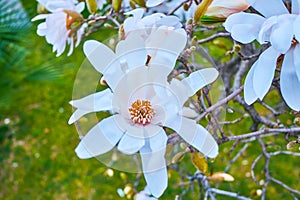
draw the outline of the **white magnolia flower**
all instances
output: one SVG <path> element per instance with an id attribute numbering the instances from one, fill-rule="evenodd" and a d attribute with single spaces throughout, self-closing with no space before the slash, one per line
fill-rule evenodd
<path id="1" fill-rule="evenodd" d="M 76 5 L 74 3 L 72 0 L 38 0 L 47 10 L 51 12 L 50 14 L 42 14 L 38 15 L 31 20 L 34 21 L 42 19 L 45 19 L 45 22 L 38 24 L 37 34 L 41 36 L 45 36 L 46 40 L 49 44 L 53 45 L 53 52 L 57 52 L 56 56 L 60 56 L 64 51 L 66 47 L 66 44 L 70 45 L 68 56 L 72 54 L 74 47 L 74 40 L 76 40 L 75 47 L 78 46 L 82 38 L 84 31 L 84 27 L 79 22 L 82 18 L 80 12 L 82 12 L 84 8 L 84 1 Z M 76 25 L 76 27 L 73 26 Z"/>
<path id="2" fill-rule="evenodd" d="M 258 60 L 254 63 L 247 76 L 245 82 L 244 90 L 245 96 L 245 100 L 248 104 L 252 104 L 257 99 L 263 99 L 271 86 L 274 75 L 278 57 L 282 55 L 284 56 L 280 74 L 280 83 L 281 93 L 288 106 L 295 110 L 300 111 L 300 105 L 300 47 L 299 43 L 300 39 L 300 0 L 292 0 L 292 8 L 290 13 L 281 0 L 264 1 L 256 0 L 248 0 L 250 5 L 263 15 L 247 13 L 242 12 L 229 16 L 224 24 L 226 30 L 230 32 L 233 39 L 242 43 L 249 43 L 256 39 L 260 44 L 270 43 L 270 47 L 261 54 Z"/>
<path id="3" fill-rule="evenodd" d="M 182 116 L 182 109 L 186 100 L 201 88 L 215 80 L 219 73 L 213 68 L 196 71 L 181 81 L 174 79 L 169 83 L 166 78 L 172 70 L 180 53 L 185 46 L 187 38 L 186 32 L 182 29 L 172 30 L 161 27 L 151 33 L 146 42 L 141 38 L 139 33 L 131 34 L 124 40 L 118 43 L 115 53 L 103 44 L 96 41 L 87 41 L 84 45 L 84 52 L 91 63 L 103 76 L 109 87 L 103 91 L 92 94 L 81 99 L 72 101 L 69 103 L 77 109 L 70 118 L 69 123 L 73 123 L 87 113 L 110 110 L 113 115 L 102 120 L 90 130 L 77 147 L 75 151 L 80 158 L 90 158 L 107 152 L 116 146 L 121 153 L 128 154 L 140 153 L 144 175 L 147 183 L 147 187 L 151 194 L 157 197 L 161 196 L 167 185 L 168 178 L 165 157 L 167 137 L 163 127 L 169 127 L 178 133 L 184 140 L 209 157 L 216 157 L 218 153 L 218 145 L 208 131 L 193 120 Z"/>
<path id="4" fill-rule="evenodd" d="M 213 0 L 211 4 L 208 8 L 205 14 L 205 15 L 210 16 L 212 16 L 220 18 L 226 18 L 230 15 L 234 13 L 235 13 L 246 10 L 249 6 L 249 5 L 246 0 L 230 0 L 232 1 L 224 0 Z"/>
<path id="5" fill-rule="evenodd" d="M 139 9 L 136 9 L 126 13 L 126 15 L 131 15 L 133 16 L 127 18 L 124 22 L 124 29 L 126 36 L 130 32 L 136 30 L 141 30 L 145 29 L 146 30 L 152 28 L 156 28 L 162 26 L 173 27 L 177 29 L 182 27 L 182 24 L 180 23 L 180 19 L 175 16 L 167 16 L 161 13 L 155 13 L 148 16 L 143 17 L 145 11 L 141 8 L 137 8 Z"/>

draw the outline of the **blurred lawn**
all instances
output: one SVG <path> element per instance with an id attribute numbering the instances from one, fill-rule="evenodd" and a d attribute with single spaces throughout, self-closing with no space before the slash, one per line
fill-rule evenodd
<path id="1" fill-rule="evenodd" d="M 135 183 L 136 179 L 136 174 L 125 173 L 114 170 L 113 176 L 109 175 L 106 166 L 95 159 L 79 160 L 73 151 L 79 142 L 79 138 L 74 125 L 68 126 L 67 121 L 73 111 L 68 103 L 72 98 L 73 83 L 78 69 L 85 58 L 80 45 L 70 57 L 66 58 L 66 53 L 58 59 L 51 52 L 51 46 L 46 43 L 45 39 L 35 34 L 37 23 L 34 23 L 28 33 L 24 33 L 24 40 L 18 44 L 25 47 L 30 54 L 18 65 L 25 65 L 29 68 L 47 63 L 55 66 L 56 72 L 60 75 L 53 80 L 23 80 L 14 87 L 13 98 L 0 112 L 0 199 L 10 200 L 55 199 L 123 199 L 117 192 L 118 188 L 122 189 Z M 233 165 L 228 172 L 235 177 L 235 181 L 231 183 L 216 183 L 220 188 L 237 192 L 241 194 L 255 198 L 254 191 L 260 188 L 249 177 L 251 163 L 260 152 L 260 146 L 254 141 L 248 149 L 237 162 L 242 165 Z M 299 180 L 300 174 L 299 159 L 290 157 L 276 157 L 271 163 L 274 176 L 295 188 L 299 187 Z M 223 171 L 229 162 L 238 150 L 234 150 L 232 154 L 227 155 L 232 143 L 220 146 L 220 156 L 209 166 L 215 171 Z M 174 199 L 175 195 L 180 193 L 186 186 L 181 187 L 178 185 L 181 180 L 177 170 L 170 169 L 169 187 L 161 199 Z M 268 191 L 268 199 L 292 199 L 290 195 L 275 185 L 271 184 L 272 188 Z M 182 162 L 177 165 L 186 174 L 192 174 L 196 171 L 190 161 L 190 157 L 186 156 Z M 231 130 L 238 133 L 247 132 L 252 122 L 246 119 L 240 122 L 236 128 Z M 283 137 L 279 136 L 269 148 L 273 150 L 284 149 L 286 144 Z M 24 1 L 23 2 L 30 17 L 34 17 L 36 4 Z M 190 192 L 182 199 L 195 199 L 199 197 L 199 191 L 195 183 L 195 192 Z M 99 32 L 90 37 L 100 39 L 105 35 L 114 33 Z M 137 187 L 139 191 L 143 189 L 145 183 L 142 176 Z M 228 120 L 234 119 L 243 114 L 235 113 L 227 115 Z M 262 170 L 262 162 L 257 168 L 259 181 L 264 178 L 258 170 Z M 238 105 L 230 105 L 238 110 Z M 235 149 L 239 149 L 243 146 L 239 144 Z M 4 89 L 5 94 L 11 92 Z M 285 121 L 291 117 L 287 115 Z M 231 199 L 219 197 L 218 199 Z M 215 51 L 219 51 L 216 46 Z"/>

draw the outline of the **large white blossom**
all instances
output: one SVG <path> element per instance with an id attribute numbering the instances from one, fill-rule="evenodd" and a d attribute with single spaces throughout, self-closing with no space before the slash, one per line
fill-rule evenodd
<path id="1" fill-rule="evenodd" d="M 137 9 L 133 10 L 126 13 L 126 15 L 131 15 L 133 16 L 127 18 L 124 22 L 124 30 L 126 35 L 128 35 L 131 31 L 138 30 L 146 30 L 146 31 L 152 28 L 156 28 L 162 26 L 174 27 L 175 29 L 183 27 L 182 26 L 181 22 L 180 24 L 180 19 L 175 16 L 167 16 L 161 13 L 155 13 L 148 16 L 143 17 L 145 11 L 142 7 Z"/>
<path id="2" fill-rule="evenodd" d="M 140 153 L 143 171 L 149 193 L 157 197 L 161 196 L 167 186 L 168 178 L 165 157 L 167 137 L 163 127 L 167 127 L 173 129 L 188 143 L 208 157 L 216 157 L 218 153 L 218 145 L 209 132 L 193 120 L 185 117 L 182 112 L 184 104 L 188 98 L 196 93 L 199 89 L 212 82 L 217 78 L 218 74 L 217 70 L 210 68 L 194 72 L 187 77 L 180 81 L 175 79 L 168 83 L 167 76 L 172 70 L 180 53 L 186 45 L 187 35 L 183 29 L 171 30 L 164 26 L 152 31 L 146 41 L 140 37 L 140 33 L 132 33 L 116 45 L 115 53 L 102 43 L 91 40 L 84 43 L 84 52 L 91 63 L 103 76 L 109 87 L 103 91 L 91 94 L 78 100 L 74 100 L 69 103 L 77 109 L 70 118 L 69 123 L 73 123 L 87 113 L 109 110 L 113 115 L 102 120 L 90 130 L 82 139 L 75 151 L 80 158 L 91 158 L 106 153 L 116 146 L 119 151 L 125 154 Z"/>
<path id="3" fill-rule="evenodd" d="M 248 104 L 252 104 L 258 98 L 262 100 L 268 91 L 272 83 L 274 77 L 278 56 L 284 55 L 280 73 L 280 85 L 281 93 L 288 106 L 295 110 L 300 111 L 300 47 L 299 43 L 300 39 L 300 0 L 292 0 L 291 12 L 286 8 L 282 0 L 272 0 L 268 1 L 254 0 L 248 0 L 249 4 L 260 13 L 264 16 L 242 12 L 230 16 L 224 24 L 227 31 L 229 31 L 234 39 L 242 43 L 249 43 L 256 39 L 260 44 L 269 43 L 270 47 L 261 54 L 258 60 L 254 63 L 246 77 L 244 89 L 245 96 L 245 100 Z"/>
<path id="4" fill-rule="evenodd" d="M 46 14 L 42 14 L 38 15 L 31 20 L 33 21 L 45 19 L 45 22 L 43 22 L 38 25 L 37 34 L 41 36 L 45 36 L 46 40 L 49 44 L 53 45 L 53 52 L 57 52 L 56 56 L 60 56 L 64 51 L 66 47 L 66 44 L 71 45 L 69 50 L 68 55 L 72 54 L 74 47 L 74 40 L 76 40 L 75 47 L 78 46 L 81 40 L 84 33 L 84 27 L 79 24 L 75 25 L 78 27 L 73 27 L 76 22 L 77 24 L 76 18 L 81 18 L 80 12 L 82 12 L 84 8 L 84 2 L 78 3 L 80 4 L 75 4 L 73 0 L 38 0 L 38 2 L 42 4 L 47 10 L 52 13 Z"/>

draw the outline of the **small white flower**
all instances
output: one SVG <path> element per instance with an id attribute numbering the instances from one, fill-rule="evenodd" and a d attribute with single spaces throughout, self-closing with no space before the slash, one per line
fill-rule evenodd
<path id="1" fill-rule="evenodd" d="M 284 55 L 280 75 L 280 87 L 282 96 L 289 107 L 298 111 L 300 110 L 300 53 L 300 47 L 299 43 L 300 39 L 300 0 L 292 0 L 292 8 L 290 13 L 281 0 L 264 1 L 254 0 L 248 0 L 248 3 L 264 16 L 242 12 L 229 16 L 224 24 L 226 30 L 231 33 L 232 38 L 242 43 L 247 43 L 251 42 L 255 39 L 262 44 L 266 43 L 270 43 L 271 46 L 261 54 L 258 60 L 254 63 L 246 77 L 244 89 L 245 91 L 245 100 L 248 104 L 252 104 L 258 98 L 262 100 L 268 91 L 272 83 L 275 73 L 275 69 L 277 64 L 277 60 L 280 55 Z"/>
<path id="2" fill-rule="evenodd" d="M 116 146 L 121 153 L 129 154 L 140 153 L 144 175 L 147 183 L 147 187 L 151 194 L 157 197 L 161 196 L 167 185 L 168 178 L 165 157 L 167 137 L 163 127 L 169 127 L 178 133 L 184 140 L 209 157 L 216 157 L 218 153 L 218 145 L 208 131 L 193 120 L 182 116 L 182 111 L 185 101 L 201 88 L 215 80 L 219 73 L 213 68 L 196 71 L 181 81 L 174 79 L 169 83 L 166 78 L 172 70 L 180 53 L 185 46 L 187 38 L 186 32 L 182 29 L 172 30 L 163 27 L 152 31 L 146 42 L 141 38 L 139 33 L 132 33 L 117 45 L 115 53 L 103 44 L 96 41 L 87 41 L 84 45 L 84 52 L 96 70 L 102 74 L 109 87 L 109 89 L 69 102 L 77 109 L 70 118 L 69 123 L 73 123 L 87 113 L 110 110 L 114 114 L 110 117 L 103 119 L 84 136 L 75 151 L 80 158 L 90 158 L 107 152 Z"/>
<path id="3" fill-rule="evenodd" d="M 34 21 L 42 19 L 45 19 L 45 22 L 38 24 L 37 34 L 41 36 L 45 36 L 46 40 L 49 44 L 53 45 L 53 52 L 57 52 L 56 56 L 60 56 L 64 51 L 66 47 L 66 44 L 70 45 L 70 50 L 69 48 L 68 56 L 72 54 L 74 47 L 74 40 L 76 40 L 75 47 L 79 45 L 83 35 L 85 26 L 78 24 L 77 27 L 72 27 L 77 20 L 81 18 L 80 12 L 82 12 L 84 8 L 84 1 L 76 5 L 74 3 L 72 0 L 55 0 L 51 1 L 47 0 L 41 0 L 39 2 L 49 11 L 52 13 L 48 14 L 42 14 L 38 15 L 31 20 Z"/>
<path id="4" fill-rule="evenodd" d="M 157 13 L 147 16 L 143 17 L 144 13 L 144 9 L 140 8 L 139 8 L 137 9 L 136 9 L 126 13 L 126 15 L 131 15 L 133 16 L 127 18 L 124 22 L 124 30 L 126 35 L 127 35 L 132 31 L 137 30 L 141 30 L 145 29 L 146 30 L 152 28 L 156 28 L 161 26 L 174 27 L 175 29 L 180 28 L 183 26 L 180 22 L 179 18 L 178 18 L 174 16 L 167 16 L 161 13 Z"/>

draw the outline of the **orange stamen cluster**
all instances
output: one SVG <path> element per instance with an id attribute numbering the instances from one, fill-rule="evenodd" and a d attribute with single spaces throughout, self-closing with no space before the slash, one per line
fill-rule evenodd
<path id="1" fill-rule="evenodd" d="M 129 109 L 130 117 L 131 119 L 134 123 L 142 125 L 146 125 L 150 123 L 155 113 L 154 109 L 151 107 L 151 103 L 147 100 L 136 100 L 136 101 L 132 103 L 131 107 Z"/>

